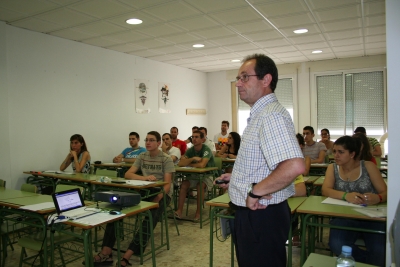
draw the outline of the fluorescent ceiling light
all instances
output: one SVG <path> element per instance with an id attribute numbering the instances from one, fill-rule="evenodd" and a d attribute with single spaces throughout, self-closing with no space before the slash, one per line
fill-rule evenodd
<path id="1" fill-rule="evenodd" d="M 128 24 L 134 25 L 141 24 L 143 21 L 139 19 L 135 18 L 130 18 L 132 19 L 127 19 L 126 22 Z"/>
<path id="2" fill-rule="evenodd" d="M 240 62 L 242 60 L 238 59 L 235 59 L 231 60 L 231 62 Z"/>
<path id="3" fill-rule="evenodd" d="M 196 48 L 201 48 L 205 46 L 202 44 L 194 44 L 193 47 Z"/>
<path id="4" fill-rule="evenodd" d="M 321 53 L 322 53 L 322 50 L 315 50 L 311 52 L 314 54 Z"/>
<path id="5" fill-rule="evenodd" d="M 292 31 L 297 34 L 307 33 L 308 31 L 308 29 L 299 29 Z"/>

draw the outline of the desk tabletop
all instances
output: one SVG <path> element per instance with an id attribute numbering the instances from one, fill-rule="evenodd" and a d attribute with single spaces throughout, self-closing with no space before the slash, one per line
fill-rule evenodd
<path id="1" fill-rule="evenodd" d="M 142 189 L 158 187 L 164 186 L 165 185 L 169 183 L 165 182 L 158 181 L 154 183 L 146 185 L 136 185 L 124 183 L 106 183 L 95 180 L 94 181 L 90 181 L 91 184 L 96 185 L 100 185 L 114 187 L 123 188 Z M 126 181 L 126 179 L 122 178 L 114 178 L 111 180 L 116 181 Z"/>
<path id="2" fill-rule="evenodd" d="M 324 168 L 326 169 L 330 164 L 331 163 L 312 163 L 311 166 L 311 168 Z"/>
<path id="3" fill-rule="evenodd" d="M 28 174 L 34 176 L 38 176 L 58 179 L 75 181 L 84 182 L 89 182 L 95 180 L 97 180 L 100 176 L 92 174 L 79 173 L 67 174 L 59 174 L 51 172 L 47 173 L 48 172 L 36 172 L 24 171 L 23 174 Z"/>
<path id="4" fill-rule="evenodd" d="M 228 193 L 225 194 L 206 202 L 206 205 L 213 207 L 219 207 L 228 208 L 229 206 L 230 198 Z M 289 206 L 291 209 L 291 213 L 294 213 L 299 206 L 308 198 L 306 197 L 292 197 L 294 198 L 289 198 L 288 201 Z"/>
<path id="5" fill-rule="evenodd" d="M 107 163 L 93 164 L 95 163 L 91 164 L 91 165 L 95 167 L 116 167 L 114 168 L 123 167 L 130 167 L 134 164 L 133 163 L 129 163 L 124 162 L 120 163 Z"/>
<path id="6" fill-rule="evenodd" d="M 198 168 L 193 168 L 181 167 L 175 166 L 175 170 L 176 172 L 193 173 L 206 173 L 212 171 L 218 170 L 218 167 L 214 167 Z"/>
<path id="7" fill-rule="evenodd" d="M 24 197 L 35 196 L 39 194 L 34 193 L 17 190 L 4 188 L 5 187 L 0 187 L 0 201 L 12 199 Z"/>
<path id="8" fill-rule="evenodd" d="M 354 208 L 349 206 L 345 206 L 329 204 L 320 203 L 327 198 L 323 196 L 309 196 L 297 209 L 297 213 L 311 214 L 328 216 L 339 217 L 343 217 L 347 218 L 368 220 L 381 221 L 386 221 L 386 218 L 376 218 L 370 217 L 353 210 Z M 386 207 L 387 205 L 386 203 L 382 203 L 382 204 L 370 206 L 368 207 Z"/>
<path id="9" fill-rule="evenodd" d="M 322 176 L 318 178 L 314 183 L 315 186 L 322 186 L 323 182 L 324 184 L 325 176 Z"/>
<path id="10" fill-rule="evenodd" d="M 304 179 L 305 183 L 308 184 L 314 184 L 315 181 L 321 177 L 319 176 L 305 176 Z"/>
<path id="11" fill-rule="evenodd" d="M 234 163 L 236 159 L 225 158 L 221 158 L 221 161 L 224 163 L 230 162 Z"/>
<path id="12" fill-rule="evenodd" d="M 10 199 L 6 200 L 1 200 L 0 202 L 0 206 L 9 207 L 9 208 L 18 209 L 22 206 L 38 204 L 48 202 L 53 202 L 52 197 L 49 195 L 45 195 L 35 194 L 37 195 Z M 47 209 L 42 210 L 32 211 L 33 212 L 41 214 L 46 214 L 55 211 L 55 207 Z"/>
<path id="13" fill-rule="evenodd" d="M 337 257 L 331 257 L 329 256 L 312 253 L 308 256 L 308 257 L 305 263 L 304 263 L 303 267 L 324 266 L 335 266 Z M 377 267 L 375 266 L 357 262 L 356 265 L 358 267 Z"/>

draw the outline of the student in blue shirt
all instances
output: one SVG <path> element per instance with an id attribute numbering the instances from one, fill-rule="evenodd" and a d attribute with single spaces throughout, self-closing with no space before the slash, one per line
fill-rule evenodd
<path id="1" fill-rule="evenodd" d="M 120 154 L 115 157 L 114 156 L 113 162 L 116 163 L 126 162 L 130 163 L 134 163 L 136 159 L 141 153 L 146 152 L 145 148 L 139 146 L 139 143 L 140 139 L 139 134 L 135 132 L 131 132 L 129 135 L 129 142 L 131 147 L 129 147 L 123 150 Z"/>

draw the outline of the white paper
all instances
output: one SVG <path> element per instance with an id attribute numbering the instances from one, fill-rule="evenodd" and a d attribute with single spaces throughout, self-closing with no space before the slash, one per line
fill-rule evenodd
<path id="1" fill-rule="evenodd" d="M 54 170 L 45 170 L 47 171 L 43 171 L 43 173 L 55 173 L 58 171 Z"/>
<path id="2" fill-rule="evenodd" d="M 387 217 L 387 207 L 381 207 L 377 208 L 354 208 L 354 210 L 358 212 L 368 216 L 371 217 L 377 218 L 382 217 Z"/>
<path id="3" fill-rule="evenodd" d="M 36 211 L 46 209 L 56 208 L 55 207 L 53 202 L 45 202 L 43 203 L 35 204 L 31 205 L 21 206 L 20 209 L 30 210 L 32 211 Z"/>
<path id="4" fill-rule="evenodd" d="M 179 167 L 181 168 L 190 169 L 194 169 L 196 167 L 186 166 L 184 167 Z"/>
<path id="5" fill-rule="evenodd" d="M 133 180 L 125 180 L 126 184 L 134 185 L 139 186 L 147 185 L 156 183 L 152 181 Z"/>
<path id="6" fill-rule="evenodd" d="M 54 172 L 57 174 L 75 174 L 71 172 L 58 171 Z"/>
<path id="7" fill-rule="evenodd" d="M 125 214 L 116 215 L 112 215 L 107 212 L 108 213 L 102 212 L 101 213 L 97 213 L 80 219 L 74 220 L 73 221 L 73 222 L 82 224 L 91 225 L 96 225 L 101 224 L 113 219 L 125 216 Z"/>
<path id="8" fill-rule="evenodd" d="M 349 202 L 337 199 L 334 199 L 329 197 L 327 198 L 323 201 L 321 202 L 324 204 L 329 204 L 345 206 L 358 207 L 358 208 L 362 206 L 356 204 L 350 203 Z"/>

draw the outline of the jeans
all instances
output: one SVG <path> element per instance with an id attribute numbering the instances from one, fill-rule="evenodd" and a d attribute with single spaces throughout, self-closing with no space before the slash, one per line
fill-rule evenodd
<path id="1" fill-rule="evenodd" d="M 330 228 L 329 244 L 331 251 L 337 255 L 341 255 L 342 246 L 345 245 L 352 247 L 352 255 L 357 262 L 360 262 L 383 267 L 385 262 L 386 234 L 380 234 L 366 233 L 354 231 L 343 230 Z M 335 218 L 330 221 L 331 225 L 375 230 L 386 231 L 386 222 L 380 222 L 340 218 Z M 365 243 L 366 251 L 354 244 L 358 238 L 362 238 Z"/>

